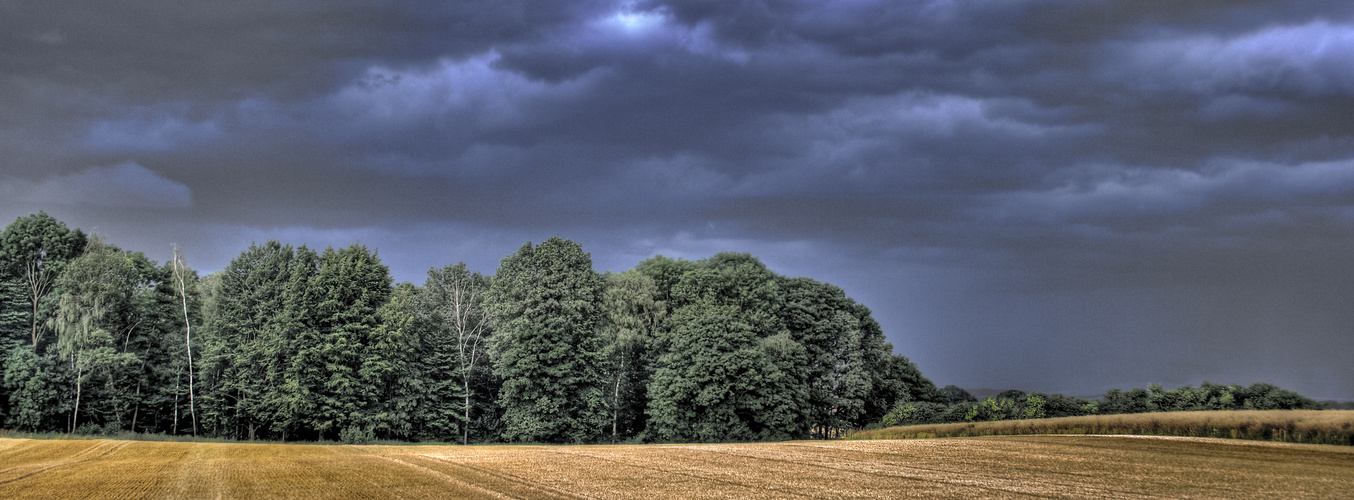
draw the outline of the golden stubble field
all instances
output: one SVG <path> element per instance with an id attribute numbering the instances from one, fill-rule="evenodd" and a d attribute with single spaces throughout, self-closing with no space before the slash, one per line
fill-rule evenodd
<path id="1" fill-rule="evenodd" d="M 983 497 L 1250 498 L 1348 497 L 1354 490 L 1354 449 L 1348 447 L 1286 444 L 1211 439 L 1122 436 L 1003 436 L 970 438 L 695 445 L 544 446 L 377 446 L 0 439 L 0 498 L 644 498 L 834 498 Z"/>

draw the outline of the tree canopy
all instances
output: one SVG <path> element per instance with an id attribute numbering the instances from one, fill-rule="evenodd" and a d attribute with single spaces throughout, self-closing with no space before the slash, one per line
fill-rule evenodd
<path id="1" fill-rule="evenodd" d="M 779 276 L 750 254 L 721 253 L 699 261 L 653 257 L 624 272 L 600 274 L 579 243 L 557 237 L 523 247 L 504 258 L 492 276 L 473 272 L 463 263 L 430 269 L 424 284 L 395 283 L 376 251 L 360 245 L 314 250 L 273 241 L 250 245 L 221 270 L 199 277 L 174 246 L 172 260 L 161 265 L 39 213 L 16 221 L 0 235 L 0 355 L 4 361 L 0 413 L 9 428 L 106 434 L 131 431 L 246 439 L 371 441 L 375 439 L 576 443 L 612 441 L 718 441 L 821 437 L 880 418 L 900 401 L 945 400 L 945 395 L 888 344 L 869 310 L 829 283 Z"/>

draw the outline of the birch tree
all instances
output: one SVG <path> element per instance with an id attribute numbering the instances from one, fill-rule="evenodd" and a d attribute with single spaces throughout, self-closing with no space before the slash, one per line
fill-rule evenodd
<path id="1" fill-rule="evenodd" d="M 476 368 L 486 357 L 487 322 L 484 297 L 488 287 L 488 280 L 478 272 L 469 272 L 464 261 L 441 269 L 430 269 L 424 288 L 435 317 L 449 332 L 455 342 L 456 370 L 462 386 L 464 400 L 462 434 L 463 444 L 468 444 L 472 392 L 471 384 Z"/>
<path id="2" fill-rule="evenodd" d="M 632 269 L 620 274 L 607 274 L 607 286 L 603 295 L 603 307 L 606 317 L 603 333 L 603 355 L 610 363 L 608 370 L 610 378 L 612 420 L 611 431 L 613 443 L 617 441 L 622 413 L 626 413 L 629 428 L 642 418 L 645 405 L 643 401 L 645 382 L 642 378 L 645 374 L 642 362 L 648 344 L 666 315 L 665 302 L 653 299 L 657 292 L 657 287 L 652 279 Z"/>
<path id="3" fill-rule="evenodd" d="M 137 270 L 131 260 L 112 248 L 108 247 L 98 238 L 92 238 L 83 256 L 72 261 L 59 280 L 59 286 L 63 290 L 53 315 L 46 322 L 57 334 L 57 349 L 63 358 L 69 361 L 75 374 L 75 386 L 74 405 L 67 430 L 72 433 L 77 429 L 81 399 L 85 380 L 97 369 L 121 363 L 135 363 L 140 359 L 135 353 L 117 352 L 116 340 L 105 322 L 106 316 L 128 300 L 137 277 Z"/>
<path id="4" fill-rule="evenodd" d="M 193 436 L 197 437 L 197 424 L 194 395 L 194 377 L 192 349 L 192 328 L 188 304 L 188 284 L 190 271 L 187 266 L 179 245 L 173 245 L 172 250 L 172 277 L 175 289 L 181 302 L 184 322 L 186 357 L 187 364 L 189 405 Z"/>

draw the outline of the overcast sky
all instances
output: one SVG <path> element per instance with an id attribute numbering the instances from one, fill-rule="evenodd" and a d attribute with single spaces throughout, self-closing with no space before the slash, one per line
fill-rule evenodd
<path id="1" fill-rule="evenodd" d="M 872 309 L 892 342 L 938 384 L 1093 395 L 1113 387 L 1268 381 L 1317 398 L 1354 399 L 1354 2 L 1331 0 L 1054 0 L 332 1 L 112 1 L 0 0 L 0 222 L 40 210 L 163 262 L 176 242 L 200 272 L 217 271 L 252 243 L 272 239 L 319 248 L 359 242 L 377 250 L 396 278 L 421 284 L 428 268 L 462 261 L 487 274 L 520 245 L 558 235 L 581 243 L 599 271 L 622 271 L 655 254 L 699 260 L 721 251 L 751 252 L 780 274 L 832 282 Z"/>

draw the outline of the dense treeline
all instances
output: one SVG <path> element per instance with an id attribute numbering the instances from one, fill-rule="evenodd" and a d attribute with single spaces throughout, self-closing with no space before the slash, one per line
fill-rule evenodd
<path id="1" fill-rule="evenodd" d="M 1029 393 L 1014 389 L 1001 392 L 980 402 L 966 390 L 950 384 L 941 389 L 945 402 L 903 400 L 874 426 L 885 427 L 904 425 L 991 421 L 1155 412 L 1221 410 L 1264 410 L 1323 409 L 1326 405 L 1291 391 L 1266 383 L 1255 383 L 1246 387 L 1205 382 L 1198 387 L 1188 385 L 1168 390 L 1158 384 L 1126 391 L 1111 389 L 1096 401 L 1056 394 L 1047 395 L 1037 391 Z"/>
<path id="2" fill-rule="evenodd" d="M 321 251 L 272 241 L 248 247 L 223 270 L 199 278 L 177 250 L 164 266 L 116 247 L 41 213 L 18 219 L 0 234 L 0 337 L 4 362 L 0 406 L 6 428 L 108 435 L 125 432 L 212 436 L 237 439 L 567 442 L 760 440 L 822 436 L 882 419 L 899 401 L 942 402 L 947 398 L 904 357 L 895 355 L 869 310 L 830 284 L 776 275 L 751 255 L 724 253 L 697 262 L 654 256 L 626 272 L 599 274 L 579 244 L 559 238 L 525 246 L 503 259 L 492 277 L 472 272 L 462 263 L 431 269 L 424 284 L 395 283 L 375 251 L 359 245 Z"/>

